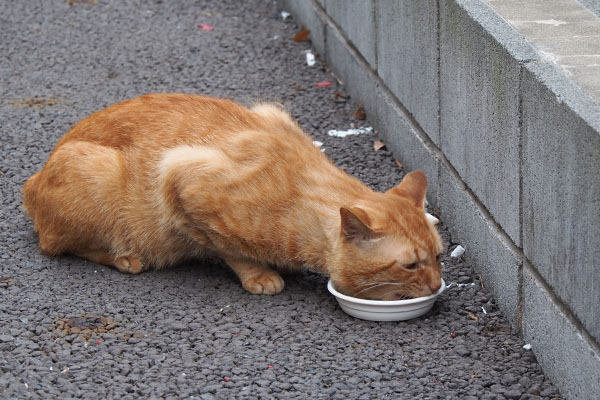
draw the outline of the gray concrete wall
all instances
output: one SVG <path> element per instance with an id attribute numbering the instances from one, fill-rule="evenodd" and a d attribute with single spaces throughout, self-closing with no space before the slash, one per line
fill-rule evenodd
<path id="1" fill-rule="evenodd" d="M 504 313 L 531 345 L 547 375 L 554 381 L 565 398 L 597 398 L 600 388 L 600 185 L 600 106 L 595 93 L 588 92 L 573 76 L 533 43 L 483 0 L 280 0 L 280 5 L 310 29 L 314 47 L 358 101 L 364 104 L 369 119 L 375 123 L 378 133 L 408 170 L 423 169 L 430 180 L 429 202 L 440 211 L 454 238 L 468 249 L 465 255 L 475 263 Z M 590 12 L 585 22 L 586 35 L 600 32 L 600 20 L 595 21 Z M 575 0 L 559 0 L 561 13 Z M 511 10 L 513 21 L 520 17 Z"/>

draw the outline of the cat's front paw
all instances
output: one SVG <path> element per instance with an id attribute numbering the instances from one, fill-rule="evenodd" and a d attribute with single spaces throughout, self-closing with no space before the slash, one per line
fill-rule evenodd
<path id="1" fill-rule="evenodd" d="M 255 277 L 250 278 L 243 282 L 242 286 L 248 291 L 253 294 L 263 294 L 272 295 L 280 293 L 284 287 L 284 280 L 277 272 L 273 271 L 264 272 L 259 275 Z"/>

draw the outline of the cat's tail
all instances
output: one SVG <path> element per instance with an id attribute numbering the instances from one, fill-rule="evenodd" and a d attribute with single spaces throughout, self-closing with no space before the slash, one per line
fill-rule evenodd
<path id="1" fill-rule="evenodd" d="M 24 185 L 22 191 L 23 203 L 25 210 L 30 217 L 34 219 L 36 208 L 36 201 L 41 171 L 39 171 L 29 178 Z"/>

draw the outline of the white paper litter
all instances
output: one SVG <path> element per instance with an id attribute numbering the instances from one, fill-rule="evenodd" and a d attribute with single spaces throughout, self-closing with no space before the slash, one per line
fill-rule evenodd
<path id="1" fill-rule="evenodd" d="M 452 251 L 451 256 L 454 258 L 459 257 L 464 254 L 465 250 L 466 249 L 459 245 Z"/>
<path id="2" fill-rule="evenodd" d="M 487 312 L 485 308 L 483 307 L 481 307 L 484 314 L 487 314 Z"/>
<path id="3" fill-rule="evenodd" d="M 289 12 L 283 11 L 281 13 L 282 20 L 286 21 L 285 20 L 291 15 Z"/>
<path id="4" fill-rule="evenodd" d="M 446 285 L 448 286 L 445 287 L 449 288 L 453 286 L 462 287 L 471 286 L 475 286 L 475 284 L 474 282 L 470 283 L 458 283 L 452 282 Z"/>
<path id="5" fill-rule="evenodd" d="M 318 141 L 313 141 L 313 145 L 315 145 L 316 147 L 320 147 L 324 144 L 322 142 Z"/>
<path id="6" fill-rule="evenodd" d="M 306 61 L 308 66 L 314 66 L 315 64 L 316 63 L 314 54 L 309 51 L 307 51 L 306 54 Z"/>
<path id="7" fill-rule="evenodd" d="M 427 220 L 431 222 L 435 225 L 437 225 L 439 223 L 439 219 L 432 215 L 428 213 L 426 213 L 426 216 Z"/>
<path id="8" fill-rule="evenodd" d="M 345 131 L 339 130 L 330 130 L 328 133 L 329 136 L 340 137 L 342 138 L 351 135 L 356 135 L 365 133 L 369 133 L 373 131 L 373 127 L 361 127 L 359 128 L 353 128 Z"/>
<path id="9" fill-rule="evenodd" d="M 531 344 L 525 344 L 523 347 L 523 349 L 527 350 L 531 350 L 532 347 Z"/>

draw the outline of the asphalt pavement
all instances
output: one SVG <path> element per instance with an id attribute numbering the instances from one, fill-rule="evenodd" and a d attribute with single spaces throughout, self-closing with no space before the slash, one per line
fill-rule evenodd
<path id="1" fill-rule="evenodd" d="M 234 274 L 219 260 L 201 260 L 167 270 L 129 275 L 70 256 L 51 258 L 40 254 L 32 225 L 23 212 L 20 191 L 25 180 L 43 166 L 56 141 L 80 119 L 111 104 L 149 92 L 185 92 L 227 97 L 249 105 L 260 99 L 281 102 L 338 165 L 376 190 L 386 190 L 399 182 L 404 172 L 387 148 L 373 150 L 377 132 L 342 138 L 328 136 L 328 131 L 371 125 L 353 115 L 358 106 L 318 57 L 312 68 L 305 63 L 310 41 L 293 41 L 300 28 L 290 16 L 285 21 L 272 1 L 222 1 L 23 0 L 0 2 L 0 399 L 55 399 L 76 398 L 131 399 L 329 398 L 336 399 L 518 399 L 559 398 L 559 394 L 497 307 L 471 264 L 449 255 L 456 245 L 440 221 L 447 248 L 443 277 L 449 286 L 426 316 L 405 322 L 368 322 L 346 316 L 326 289 L 327 277 L 306 273 L 285 276 L 286 289 L 277 296 L 255 296 L 244 291 Z M 317 86 L 316 82 L 331 82 L 331 86 Z"/>

